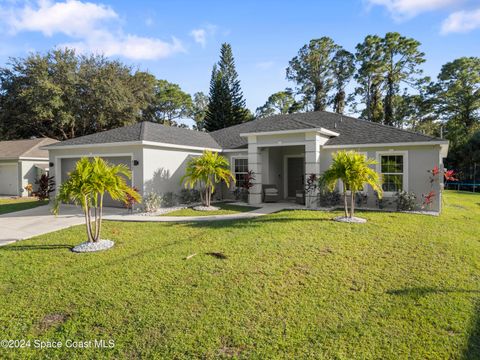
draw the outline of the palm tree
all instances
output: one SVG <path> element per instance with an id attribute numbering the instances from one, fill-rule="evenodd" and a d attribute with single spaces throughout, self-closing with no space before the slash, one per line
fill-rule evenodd
<path id="1" fill-rule="evenodd" d="M 369 166 L 378 163 L 373 159 L 368 159 L 366 155 L 353 151 L 340 151 L 333 154 L 333 161 L 328 170 L 324 173 L 320 179 L 320 185 L 325 186 L 332 192 L 340 179 L 343 184 L 344 201 L 345 213 L 345 217 L 354 218 L 354 212 L 355 196 L 356 192 L 361 191 L 366 184 L 370 185 L 378 194 L 380 199 L 382 196 L 382 190 L 379 176 L 377 172 Z M 348 209 L 347 191 L 350 190 L 351 202 L 350 215 Z"/>
<path id="2" fill-rule="evenodd" d="M 211 203 L 211 197 L 215 189 L 215 185 L 223 180 L 229 188 L 231 183 L 235 181 L 235 180 L 229 168 L 229 163 L 227 159 L 216 152 L 204 151 L 202 156 L 193 158 L 188 162 L 185 174 L 180 181 L 184 182 L 184 186 L 192 188 L 192 189 L 198 185 L 200 188 L 201 200 L 203 205 L 209 207 Z"/>
<path id="3" fill-rule="evenodd" d="M 91 160 L 87 158 L 80 159 L 76 164 L 75 170 L 69 174 L 69 179 L 62 184 L 56 197 L 53 210 L 55 214 L 59 214 L 59 208 L 61 203 L 72 203 L 76 205 L 80 204 L 84 212 L 88 242 L 97 242 L 100 238 L 103 209 L 103 201 L 105 193 L 108 193 L 113 200 L 125 201 L 128 196 L 140 202 L 141 198 L 137 191 L 126 183 L 125 178 L 131 178 L 131 172 L 128 167 L 122 164 L 118 165 L 112 165 L 100 158 L 96 157 Z"/>

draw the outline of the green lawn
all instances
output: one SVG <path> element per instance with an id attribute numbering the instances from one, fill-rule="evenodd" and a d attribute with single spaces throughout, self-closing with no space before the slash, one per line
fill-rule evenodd
<path id="1" fill-rule="evenodd" d="M 214 203 L 213 206 L 219 207 L 219 210 L 211 211 L 203 211 L 195 210 L 192 208 L 187 208 L 174 211 L 160 215 L 161 216 L 200 216 L 223 215 L 233 214 L 252 211 L 258 208 L 255 207 L 238 205 L 226 203 Z"/>
<path id="2" fill-rule="evenodd" d="M 287 211 L 251 220 L 192 223 L 135 223 L 105 222 L 103 237 L 117 241 L 115 247 L 105 252 L 90 254 L 73 254 L 69 248 L 85 239 L 83 225 L 0 248 L 0 332 L 3 339 L 39 339 L 53 341 L 104 339 L 116 341 L 113 349 L 10 350 L 0 349 L 0 358 L 116 358 L 135 359 L 146 358 L 205 359 L 228 358 L 269 359 L 480 359 L 480 195 L 446 192 L 444 213 L 439 217 L 396 213 L 362 212 L 358 214 L 368 219 L 368 224 L 344 224 L 329 220 L 342 212 Z"/>
<path id="3" fill-rule="evenodd" d="M 13 212 L 24 210 L 32 208 L 39 206 L 46 205 L 49 201 L 40 201 L 35 198 L 29 197 L 31 198 L 0 198 L 0 215 Z"/>

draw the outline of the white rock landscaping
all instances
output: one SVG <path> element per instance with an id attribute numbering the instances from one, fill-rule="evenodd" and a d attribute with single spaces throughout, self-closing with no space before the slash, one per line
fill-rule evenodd
<path id="1" fill-rule="evenodd" d="M 114 246 L 114 241 L 101 239 L 102 240 L 100 240 L 96 242 L 88 242 L 88 241 L 78 245 L 73 248 L 72 247 L 72 251 L 78 253 L 93 252 L 106 250 Z"/>
<path id="2" fill-rule="evenodd" d="M 197 206 L 193 207 L 193 210 L 200 211 L 215 211 L 220 209 L 219 207 L 211 206 Z"/>
<path id="3" fill-rule="evenodd" d="M 356 217 L 352 217 L 338 216 L 340 217 L 336 217 L 332 220 L 339 222 L 352 223 L 365 223 L 368 221 L 365 219 Z"/>

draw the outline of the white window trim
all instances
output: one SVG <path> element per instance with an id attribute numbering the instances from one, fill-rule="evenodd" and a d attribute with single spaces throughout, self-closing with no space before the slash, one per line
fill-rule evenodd
<path id="1" fill-rule="evenodd" d="M 408 184 L 409 173 L 408 168 L 409 170 L 408 161 L 408 151 L 399 151 L 392 150 L 388 151 L 377 151 L 376 154 L 377 165 L 376 166 L 376 170 L 380 177 L 382 177 L 381 168 L 381 156 L 398 155 L 403 155 L 403 180 L 402 182 L 403 186 L 402 190 L 408 192 L 409 187 Z M 394 196 L 397 192 L 385 191 L 384 190 L 383 195 L 388 196 Z"/>
<path id="2" fill-rule="evenodd" d="M 235 172 L 235 160 L 240 159 L 238 160 L 243 159 L 247 160 L 247 164 L 248 164 L 248 156 L 232 156 L 230 159 L 230 163 L 231 171 L 235 179 L 236 179 L 236 176 L 237 172 Z M 236 190 L 237 188 L 236 181 L 233 187 L 233 190 Z M 245 172 L 239 172 L 239 174 L 245 174 Z M 249 170 L 248 165 L 247 166 L 247 171 Z"/>

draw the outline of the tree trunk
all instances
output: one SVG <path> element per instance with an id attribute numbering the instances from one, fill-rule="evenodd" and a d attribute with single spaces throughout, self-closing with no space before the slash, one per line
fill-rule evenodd
<path id="1" fill-rule="evenodd" d="M 323 111 L 325 106 L 324 107 L 324 103 L 322 95 L 322 87 L 321 85 L 317 85 L 316 87 L 315 85 L 315 90 L 314 107 L 314 111 Z"/>
<path id="2" fill-rule="evenodd" d="M 355 199 L 355 193 L 352 189 L 351 191 L 351 205 L 350 218 L 353 218 L 354 216 Z"/>
<path id="3" fill-rule="evenodd" d="M 343 187 L 344 201 L 344 205 L 345 217 L 348 217 L 348 207 L 347 192 L 345 183 L 343 183 Z"/>
<path id="4" fill-rule="evenodd" d="M 92 231 L 91 220 L 91 211 L 90 206 L 87 201 L 85 210 L 86 214 L 86 217 L 88 241 L 90 242 L 94 242 L 94 239 Z"/>
<path id="5" fill-rule="evenodd" d="M 98 219 L 96 219 L 96 230 L 95 241 L 99 241 L 100 239 L 101 230 L 103 211 L 103 193 L 100 197 L 99 208 L 98 215 Z"/>
<path id="6" fill-rule="evenodd" d="M 85 205 L 84 212 L 85 219 L 86 229 L 87 234 L 88 242 L 93 242 L 93 240 L 91 237 L 90 226 L 89 209 L 87 205 Z"/>

